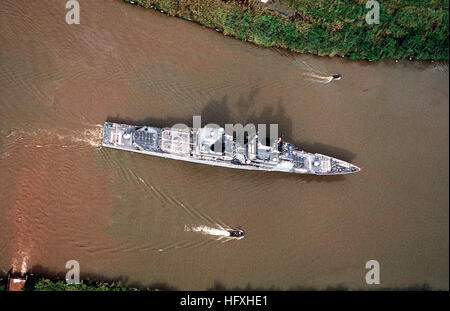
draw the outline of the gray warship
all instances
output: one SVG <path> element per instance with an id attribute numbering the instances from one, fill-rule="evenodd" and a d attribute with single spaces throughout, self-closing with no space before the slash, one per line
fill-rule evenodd
<path id="1" fill-rule="evenodd" d="M 284 172 L 321 175 L 337 175 L 357 172 L 361 169 L 347 162 L 328 156 L 316 153 L 311 153 L 299 150 L 292 144 L 284 141 L 281 137 L 265 146 L 259 138 L 257 132 L 241 141 L 233 135 L 228 135 L 223 128 L 206 127 L 202 128 L 162 128 L 147 126 L 136 126 L 109 122 L 105 122 L 103 135 L 102 146 L 112 148 L 167 158 L 223 167 L 250 170 Z"/>

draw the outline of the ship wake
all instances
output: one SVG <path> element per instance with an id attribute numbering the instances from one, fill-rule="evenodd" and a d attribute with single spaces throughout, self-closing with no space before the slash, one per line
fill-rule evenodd
<path id="1" fill-rule="evenodd" d="M 188 232 L 196 232 L 205 235 L 213 236 L 214 237 L 218 240 L 224 239 L 225 238 L 227 240 L 231 239 L 235 239 L 234 237 L 230 237 L 230 234 L 228 230 L 217 224 L 218 228 L 210 227 L 206 225 L 192 226 L 185 225 L 185 231 Z M 238 238 L 239 239 L 242 237 Z"/>
<path id="2" fill-rule="evenodd" d="M 309 64 L 304 61 L 300 61 L 298 59 L 294 61 L 296 67 L 297 67 L 302 70 L 302 76 L 303 76 L 305 80 L 312 82 L 320 83 L 323 84 L 327 84 L 335 80 L 338 80 L 342 77 L 338 74 L 333 74 L 315 67 Z"/>

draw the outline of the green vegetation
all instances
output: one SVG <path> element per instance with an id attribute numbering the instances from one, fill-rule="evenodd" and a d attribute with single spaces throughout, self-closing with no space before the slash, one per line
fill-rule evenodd
<path id="1" fill-rule="evenodd" d="M 216 28 L 225 34 L 261 45 L 286 48 L 298 52 L 332 56 L 337 55 L 358 59 L 376 60 L 387 57 L 397 59 L 408 58 L 426 60 L 441 60 L 449 58 L 449 0 L 380 0 L 380 24 L 366 24 L 365 17 L 368 10 L 365 6 L 367 0 L 288 0 L 270 1 L 266 6 L 258 0 L 133 0 L 133 2 L 145 7 L 164 11 L 169 15 L 191 20 L 212 28 Z"/>
<path id="2" fill-rule="evenodd" d="M 133 289 L 123 286 L 120 282 L 106 283 L 95 281 L 83 281 L 79 284 L 68 284 L 64 281 L 58 280 L 53 280 L 45 278 L 40 278 L 34 281 L 28 279 L 24 289 L 24 290 L 31 291 L 128 291 Z"/>
<path id="3" fill-rule="evenodd" d="M 88 280 L 82 280 L 80 284 L 67 284 L 65 281 L 57 279 L 50 279 L 42 276 L 34 275 L 29 275 L 26 283 L 23 290 L 28 291 L 135 291 L 139 289 L 124 286 L 120 281 L 108 283 L 104 282 Z M 6 291 L 6 285 L 7 279 L 0 279 L 0 291 Z"/>

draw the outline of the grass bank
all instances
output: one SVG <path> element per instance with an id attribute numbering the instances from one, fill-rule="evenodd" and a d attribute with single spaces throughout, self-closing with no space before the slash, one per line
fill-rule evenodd
<path id="1" fill-rule="evenodd" d="M 285 48 L 293 51 L 318 55 L 345 56 L 354 59 L 377 60 L 382 58 L 432 60 L 445 60 L 449 58 L 449 0 L 379 0 L 380 8 L 380 24 L 366 24 L 365 15 L 370 10 L 365 7 L 367 0 L 268 0 L 267 5 L 258 0 L 123 0 L 127 2 L 133 2 L 147 8 L 161 10 L 168 14 L 197 22 L 205 26 L 217 29 L 225 34 L 263 46 Z"/>

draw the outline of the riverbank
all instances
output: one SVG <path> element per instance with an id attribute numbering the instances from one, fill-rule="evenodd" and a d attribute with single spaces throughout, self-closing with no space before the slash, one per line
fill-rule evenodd
<path id="1" fill-rule="evenodd" d="M 124 286 L 121 281 L 107 282 L 98 281 L 90 280 L 82 280 L 80 284 L 68 284 L 63 280 L 56 278 L 48 278 L 43 276 L 31 274 L 29 275 L 25 284 L 22 290 L 25 291 L 136 291 L 141 290 L 136 288 Z M 5 291 L 7 288 L 7 278 L 0 278 L 0 291 Z"/>
<path id="2" fill-rule="evenodd" d="M 387 0 L 380 4 L 380 24 L 366 24 L 365 15 L 370 10 L 365 8 L 366 1 L 341 1 L 319 0 L 314 2 L 301 0 L 270 0 L 266 3 L 256 0 L 123 0 L 127 2 L 162 11 L 169 15 L 183 18 L 217 30 L 226 35 L 267 47 L 279 47 L 298 52 L 326 56 L 344 56 L 352 59 L 373 60 L 384 58 L 430 60 L 444 60 L 449 58 L 449 2 L 444 0 L 427 1 Z"/>
<path id="3" fill-rule="evenodd" d="M 24 291 L 160 291 L 160 289 L 144 289 L 124 286 L 121 281 L 107 282 L 88 280 L 82 280 L 80 284 L 68 284 L 64 281 L 60 279 L 52 278 L 36 275 L 29 275 L 27 281 L 22 289 Z M 384 291 L 430 291 L 435 290 L 427 284 L 418 284 L 406 287 L 390 288 L 385 287 L 377 289 Z M 243 288 L 236 287 L 232 288 L 228 288 L 217 282 L 213 287 L 206 289 L 209 291 L 229 291 L 258 290 L 270 290 L 265 288 L 253 288 L 249 287 Z M 319 290 L 331 291 L 350 291 L 351 289 L 342 285 L 330 286 Z M 305 287 L 297 286 L 288 290 L 303 291 L 315 291 L 320 289 L 312 287 Z M 7 286 L 6 279 L 0 278 L 0 291 L 6 291 Z M 174 288 L 164 288 L 161 290 L 178 290 Z M 271 290 L 281 291 L 281 288 L 271 288 Z M 365 290 L 361 288 L 360 290 Z"/>

